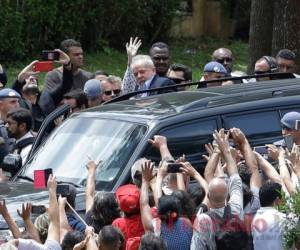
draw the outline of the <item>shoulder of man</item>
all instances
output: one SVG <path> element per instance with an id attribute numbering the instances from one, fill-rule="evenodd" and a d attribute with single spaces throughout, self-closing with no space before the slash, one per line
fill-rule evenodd
<path id="1" fill-rule="evenodd" d="M 90 72 L 83 69 L 80 69 L 80 73 L 86 77 L 90 79 L 91 78 L 93 77 L 93 73 Z"/>

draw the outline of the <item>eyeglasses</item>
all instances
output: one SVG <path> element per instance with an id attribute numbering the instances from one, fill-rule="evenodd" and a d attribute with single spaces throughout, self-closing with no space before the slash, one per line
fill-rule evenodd
<path id="1" fill-rule="evenodd" d="M 175 84 L 179 84 L 185 81 L 184 79 L 174 78 L 168 78 L 175 82 Z"/>
<path id="2" fill-rule="evenodd" d="M 227 57 L 220 59 L 216 60 L 218 63 L 223 64 L 225 63 L 223 62 L 227 62 L 230 63 L 234 60 L 233 59 L 229 57 Z"/>
<path id="3" fill-rule="evenodd" d="M 117 96 L 120 95 L 121 91 L 121 89 L 116 89 L 114 90 L 110 90 L 104 91 L 104 94 L 109 96 L 114 94 L 115 95 Z"/>

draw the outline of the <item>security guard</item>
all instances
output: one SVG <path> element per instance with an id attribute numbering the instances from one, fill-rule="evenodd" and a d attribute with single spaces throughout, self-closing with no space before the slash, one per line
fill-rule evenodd
<path id="1" fill-rule="evenodd" d="M 19 107 L 19 101 L 21 97 L 15 90 L 9 88 L 5 88 L 1 90 L 0 91 L 0 166 L 2 162 L 4 157 L 13 150 L 15 140 L 11 138 L 9 138 L 6 126 L 5 127 L 6 121 L 7 113 L 11 110 Z"/>

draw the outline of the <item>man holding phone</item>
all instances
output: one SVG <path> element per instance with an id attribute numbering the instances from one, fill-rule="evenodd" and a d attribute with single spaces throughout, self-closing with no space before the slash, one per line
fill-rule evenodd
<path id="1" fill-rule="evenodd" d="M 69 56 L 72 66 L 73 82 L 72 89 L 76 89 L 78 88 L 83 90 L 86 81 L 92 78 L 92 73 L 86 71 L 80 68 L 83 66 L 83 52 L 82 47 L 80 43 L 72 39 L 68 39 L 61 42 L 61 50 Z M 53 89 L 58 85 L 62 83 L 63 71 L 62 66 L 47 73 L 45 79 L 45 83 L 44 88 L 49 91 Z"/>
<path id="2" fill-rule="evenodd" d="M 300 119 L 300 113 L 298 112 L 293 111 L 285 114 L 282 118 L 280 122 L 281 122 L 282 130 L 282 134 L 284 138 L 285 139 L 274 143 L 277 146 L 285 146 L 289 148 L 290 151 L 294 143 L 297 145 L 300 145 L 300 127 L 298 127 L 298 122 Z"/>

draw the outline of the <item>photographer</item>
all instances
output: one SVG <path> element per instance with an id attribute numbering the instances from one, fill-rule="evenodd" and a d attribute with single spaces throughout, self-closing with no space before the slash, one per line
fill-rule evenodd
<path id="1" fill-rule="evenodd" d="M 20 103 L 22 107 L 30 110 L 32 114 L 34 122 L 33 131 L 37 132 L 46 116 L 52 112 L 59 104 L 63 98 L 63 95 L 68 92 L 71 88 L 73 83 L 72 68 L 72 64 L 70 63 L 70 59 L 68 55 L 60 50 L 53 50 L 59 52 L 59 61 L 54 61 L 63 65 L 63 79 L 62 84 L 60 84 L 51 90 L 45 90 L 41 93 L 38 87 L 38 76 L 39 72 L 35 70 L 35 64 L 39 61 L 34 61 L 24 68 L 19 74 L 17 79 L 13 85 L 13 89 L 22 95 L 22 99 Z"/>

